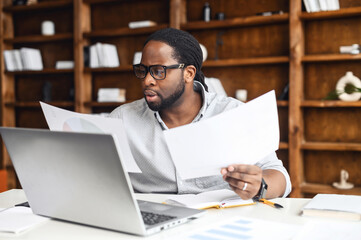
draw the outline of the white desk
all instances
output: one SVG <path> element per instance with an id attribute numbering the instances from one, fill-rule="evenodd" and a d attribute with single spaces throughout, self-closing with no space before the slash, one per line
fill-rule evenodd
<path id="1" fill-rule="evenodd" d="M 85 239 L 89 240 L 94 239 L 100 239 L 104 240 L 111 239 L 171 239 L 175 236 L 180 236 L 187 232 L 194 231 L 211 223 L 219 222 L 221 220 L 231 219 L 236 216 L 243 217 L 248 217 L 285 223 L 303 224 L 311 219 L 300 216 L 300 210 L 310 199 L 284 198 L 286 199 L 273 199 L 285 207 L 282 209 L 276 209 L 267 205 L 259 203 L 255 205 L 234 208 L 222 209 L 210 209 L 205 215 L 198 219 L 161 232 L 146 238 L 112 231 L 95 228 L 87 226 L 54 220 L 47 221 L 23 233 L 16 235 L 0 235 L 0 239 L 35 239 L 39 240 L 58 239 L 64 240 L 77 239 Z M 0 194 L 0 208 L 10 207 L 16 204 L 27 201 L 23 190 L 14 189 Z M 165 194 L 136 194 L 138 199 L 157 202 L 161 202 L 168 198 Z"/>

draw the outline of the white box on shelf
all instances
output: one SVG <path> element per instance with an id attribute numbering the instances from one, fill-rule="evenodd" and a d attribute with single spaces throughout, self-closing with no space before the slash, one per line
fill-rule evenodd
<path id="1" fill-rule="evenodd" d="M 157 24 L 156 22 L 148 20 L 143 20 L 145 21 L 139 21 L 129 22 L 128 24 L 129 28 L 133 29 L 136 28 L 140 28 L 147 27 L 156 26 Z"/>
<path id="2" fill-rule="evenodd" d="M 116 88 L 99 88 L 98 93 L 98 97 L 97 101 L 100 102 L 125 102 L 126 100 L 126 89 Z"/>
<path id="3" fill-rule="evenodd" d="M 57 61 L 55 67 L 57 69 L 73 69 L 74 67 L 74 61 Z"/>

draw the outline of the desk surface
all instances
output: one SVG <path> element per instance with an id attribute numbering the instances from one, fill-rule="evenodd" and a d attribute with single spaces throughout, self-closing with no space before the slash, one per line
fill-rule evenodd
<path id="1" fill-rule="evenodd" d="M 44 239 L 88 239 L 86 240 L 95 239 L 159 239 L 172 239 L 172 237 L 181 235 L 187 232 L 193 231 L 209 224 L 237 216 L 242 217 L 248 217 L 285 223 L 304 224 L 310 219 L 300 216 L 300 209 L 310 200 L 299 198 L 280 198 L 273 201 L 283 205 L 284 209 L 276 209 L 267 205 L 259 203 L 255 205 L 232 208 L 224 209 L 213 209 L 207 210 L 207 214 L 198 219 L 161 232 L 145 238 L 91 227 L 62 221 L 51 220 L 36 226 L 36 227 L 18 235 L 0 235 L 0 239 L 35 239 L 39 240 Z M 16 204 L 27 201 L 24 192 L 18 189 L 14 189 L 0 194 L 0 208 L 10 207 Z M 137 199 L 159 202 L 165 201 L 170 195 L 161 194 L 136 194 Z"/>

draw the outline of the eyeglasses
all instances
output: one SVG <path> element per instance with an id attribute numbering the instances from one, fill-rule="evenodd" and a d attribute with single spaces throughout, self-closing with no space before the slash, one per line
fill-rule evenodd
<path id="1" fill-rule="evenodd" d="M 149 72 L 154 79 L 157 80 L 162 80 L 166 78 L 166 70 L 169 69 L 183 69 L 185 66 L 185 64 L 178 64 L 167 66 L 160 65 L 156 65 L 146 66 L 142 64 L 137 64 L 132 66 L 135 74 L 137 78 L 142 79 L 144 79 L 148 73 Z"/>

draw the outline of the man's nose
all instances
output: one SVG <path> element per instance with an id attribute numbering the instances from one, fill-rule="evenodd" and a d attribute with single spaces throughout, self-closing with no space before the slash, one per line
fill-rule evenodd
<path id="1" fill-rule="evenodd" d="M 154 85 L 156 84 L 156 80 L 151 76 L 150 72 L 148 72 L 145 77 L 143 81 L 144 81 L 145 86 Z"/>

